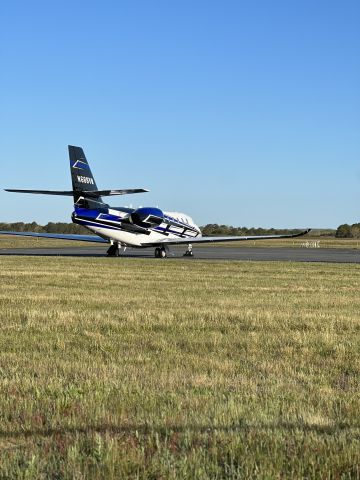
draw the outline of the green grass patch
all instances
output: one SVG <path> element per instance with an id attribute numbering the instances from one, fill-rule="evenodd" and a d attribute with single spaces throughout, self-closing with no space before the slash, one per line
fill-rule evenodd
<path id="1" fill-rule="evenodd" d="M 165 260 L 0 257 L 1 275 L 0 304 L 0 478 L 48 479 L 129 478 L 155 479 L 288 478 L 358 478 L 360 474 L 360 403 L 359 384 L 360 362 L 360 267 L 356 265 Z"/>

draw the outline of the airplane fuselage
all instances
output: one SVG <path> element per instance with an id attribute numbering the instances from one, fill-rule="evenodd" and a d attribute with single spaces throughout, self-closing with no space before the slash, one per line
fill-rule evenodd
<path id="1" fill-rule="evenodd" d="M 201 237 L 201 232 L 199 228 L 188 215 L 182 213 L 172 212 L 164 212 L 157 208 L 147 207 L 142 207 L 138 209 L 130 209 L 125 207 L 101 209 L 102 210 L 83 208 L 75 206 L 75 209 L 72 215 L 72 221 L 87 228 L 94 233 L 113 242 L 123 245 L 137 247 L 143 247 L 143 244 L 156 243 L 160 243 L 165 239 L 183 239 L 188 238 L 190 244 L 192 239 Z"/>

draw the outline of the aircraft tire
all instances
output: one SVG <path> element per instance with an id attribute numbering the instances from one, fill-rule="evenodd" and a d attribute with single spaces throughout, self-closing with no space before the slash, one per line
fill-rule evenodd
<path id="1" fill-rule="evenodd" d="M 107 251 L 107 256 L 110 257 L 119 257 L 119 250 L 118 245 L 114 244 L 112 245 L 111 245 Z"/>

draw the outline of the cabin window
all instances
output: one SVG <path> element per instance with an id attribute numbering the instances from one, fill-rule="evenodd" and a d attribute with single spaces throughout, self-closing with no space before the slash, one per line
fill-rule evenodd
<path id="1" fill-rule="evenodd" d="M 163 219 L 159 217 L 151 215 L 150 215 L 146 218 L 145 222 L 152 224 L 159 225 L 162 223 Z"/>

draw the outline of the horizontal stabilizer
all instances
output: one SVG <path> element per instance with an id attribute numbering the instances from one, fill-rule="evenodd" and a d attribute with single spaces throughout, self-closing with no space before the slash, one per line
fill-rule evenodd
<path id="1" fill-rule="evenodd" d="M 108 241 L 98 236 L 94 235 L 88 235 L 66 234 L 55 234 L 47 233 L 27 232 L 5 231 L 0 231 L 0 235 L 23 236 L 36 237 L 41 238 L 56 239 L 78 241 L 90 242 L 103 243 L 108 243 Z"/>
<path id="2" fill-rule="evenodd" d="M 12 189 L 5 189 L 5 191 L 10 192 L 20 193 L 39 194 L 51 195 L 66 196 L 73 196 L 74 193 L 88 197 L 92 197 L 96 198 L 100 196 L 110 196 L 131 194 L 148 192 L 150 190 L 144 189 L 129 189 L 107 190 L 86 190 L 76 191 L 76 192 L 72 190 L 68 191 L 60 191 L 38 190 L 34 190 Z"/>
<path id="3" fill-rule="evenodd" d="M 138 188 L 140 189 L 126 189 L 106 190 L 100 190 L 96 192 L 98 194 L 102 196 L 109 196 L 124 195 L 128 194 L 145 193 L 150 191 L 146 189 Z M 84 191 L 83 193 L 87 195 L 89 194 L 87 193 L 94 193 L 92 192 L 88 192 Z"/>
<path id="4" fill-rule="evenodd" d="M 30 190 L 12 189 L 5 189 L 5 191 L 9 192 L 22 193 L 39 194 L 54 195 L 71 196 L 73 195 L 73 191 L 58 191 L 38 190 Z"/>

